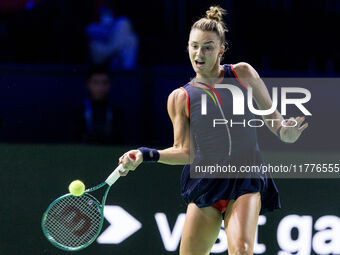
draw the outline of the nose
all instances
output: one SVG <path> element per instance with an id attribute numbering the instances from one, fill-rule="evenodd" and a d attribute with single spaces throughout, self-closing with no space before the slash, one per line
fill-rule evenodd
<path id="1" fill-rule="evenodd" d="M 200 46 L 197 51 L 197 55 L 200 56 L 204 56 L 204 52 L 202 48 Z"/>

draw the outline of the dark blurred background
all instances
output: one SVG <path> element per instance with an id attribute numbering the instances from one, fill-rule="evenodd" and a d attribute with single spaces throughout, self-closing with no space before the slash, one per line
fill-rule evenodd
<path id="1" fill-rule="evenodd" d="M 5 63 L 21 63 L 82 64 L 88 60 L 87 48 L 88 42 L 85 33 L 85 27 L 90 23 L 99 20 L 100 8 L 108 8 L 113 10 L 116 17 L 125 16 L 130 19 L 136 32 L 140 39 L 139 65 L 143 67 L 161 65 L 184 66 L 189 64 L 186 53 L 186 45 L 191 24 L 202 16 L 211 4 L 218 4 L 227 9 L 228 13 L 226 20 L 229 30 L 228 37 L 230 44 L 230 50 L 226 56 L 226 60 L 233 63 L 241 60 L 249 62 L 260 69 L 277 70 L 289 72 L 303 72 L 330 73 L 339 72 L 339 66 L 335 64 L 339 59 L 339 40 L 336 35 L 340 11 L 340 2 L 335 0 L 316 1 L 266 0 L 253 1 L 249 0 L 209 1 L 182 1 L 176 0 L 150 1 L 146 3 L 142 1 L 82 0 L 2 0 L 0 5 L 1 15 L 1 61 Z"/>
<path id="2" fill-rule="evenodd" d="M 339 57 L 340 56 L 338 30 L 340 11 L 340 2 L 336 0 L 315 1 L 267 0 L 252 1 L 248 0 L 211 1 L 187 0 L 140 1 L 84 0 L 1 0 L 0 5 L 0 142 L 76 142 L 72 128 L 75 109 L 83 103 L 88 94 L 86 87 L 88 71 L 94 64 L 108 64 L 111 87 L 108 97 L 110 102 L 120 109 L 119 115 L 128 116 L 120 126 L 128 135 L 118 143 L 124 144 L 169 145 L 172 141 L 172 127 L 166 111 L 166 102 L 168 94 L 174 89 L 184 85 L 193 75 L 186 49 L 191 24 L 203 15 L 210 5 L 217 4 L 228 10 L 225 20 L 229 29 L 227 36 L 229 43 L 229 49 L 224 58 L 225 63 L 249 62 L 264 77 L 339 77 L 340 72 Z M 320 119 L 315 115 L 310 119 L 311 127 L 306 134 L 306 139 L 313 142 L 298 144 L 295 148 L 315 148 L 316 143 L 325 149 L 338 146 L 317 135 L 325 128 L 316 124 L 324 121 L 323 110 L 318 109 Z M 328 94 L 321 92 L 328 89 L 319 85 L 312 94 L 312 101 L 318 96 L 321 102 L 336 100 L 336 92 L 340 92 L 338 87 L 332 87 Z M 272 136 L 262 143 L 264 147 L 281 146 Z M 262 129 L 258 131 L 260 137 L 268 137 L 269 131 Z M 325 109 L 330 117 L 337 113 L 336 106 L 333 110 Z M 108 42 L 116 49 L 111 51 L 101 42 Z M 105 59 L 103 51 L 115 52 Z M 132 56 L 125 57 L 126 52 L 133 52 Z M 131 59 L 130 63 L 122 64 L 125 59 Z M 131 46 L 122 54 L 127 43 Z M 114 111 L 113 126 L 117 123 Z M 112 31 L 108 29 L 111 25 L 117 28 Z M 91 50 L 95 51 L 97 59 L 93 57 Z M 112 41 L 107 34 L 112 34 Z M 315 133 L 311 132 L 313 126 Z"/>

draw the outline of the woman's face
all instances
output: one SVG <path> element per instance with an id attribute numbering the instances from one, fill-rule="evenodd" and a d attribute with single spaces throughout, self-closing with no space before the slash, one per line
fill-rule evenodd
<path id="1" fill-rule="evenodd" d="M 220 56 L 223 54 L 224 48 L 221 44 L 220 40 L 217 34 L 213 32 L 205 31 L 198 29 L 193 29 L 190 34 L 189 38 L 188 47 L 190 60 L 194 70 L 196 73 L 202 76 L 211 77 L 219 70 Z"/>

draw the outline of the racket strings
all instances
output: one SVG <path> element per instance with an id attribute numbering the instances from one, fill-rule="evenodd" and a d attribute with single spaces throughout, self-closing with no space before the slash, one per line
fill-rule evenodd
<path id="1" fill-rule="evenodd" d="M 48 236 L 51 241 L 66 247 L 75 248 L 82 246 L 92 241 L 92 240 L 97 234 L 101 226 L 101 211 L 98 204 L 91 197 L 85 196 L 75 197 L 71 195 L 62 198 L 49 208 L 48 212 L 46 214 L 45 219 L 43 224 Z"/>

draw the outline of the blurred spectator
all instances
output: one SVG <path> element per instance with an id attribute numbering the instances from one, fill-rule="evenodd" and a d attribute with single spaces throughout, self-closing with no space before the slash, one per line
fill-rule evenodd
<path id="1" fill-rule="evenodd" d="M 111 86 L 110 75 L 105 67 L 99 66 L 90 69 L 87 79 L 87 87 L 89 95 L 84 101 L 84 103 L 75 111 L 74 126 L 74 141 L 79 142 L 98 144 L 122 144 L 122 127 L 124 123 L 122 117 L 123 115 L 116 105 L 113 105 L 109 97 Z"/>
<path id="2" fill-rule="evenodd" d="M 128 70 L 135 68 L 137 63 L 138 47 L 138 37 L 134 32 L 130 20 L 124 16 L 115 18 L 113 12 L 110 10 L 105 8 L 101 8 L 100 13 L 100 19 L 99 23 L 92 23 L 86 27 L 86 33 L 89 38 L 91 60 L 96 64 L 100 64 L 109 63 L 110 69 L 113 70 L 121 69 Z"/>

